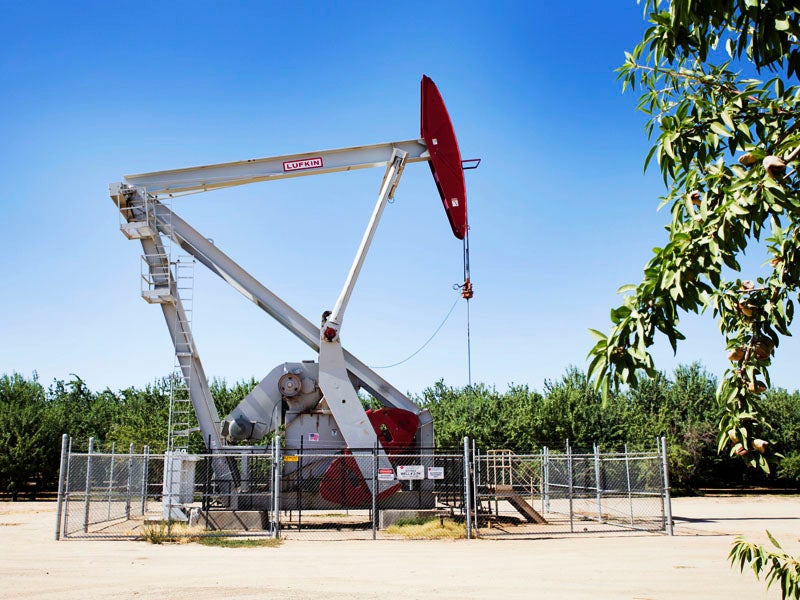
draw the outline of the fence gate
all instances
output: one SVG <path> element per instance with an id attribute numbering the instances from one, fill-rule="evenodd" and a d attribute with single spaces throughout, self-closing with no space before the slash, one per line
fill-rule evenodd
<path id="1" fill-rule="evenodd" d="M 491 451 L 474 456 L 477 532 L 480 537 L 526 537 L 557 533 L 595 533 L 619 530 L 666 531 L 671 534 L 672 526 L 664 440 L 660 440 L 657 449 L 649 452 L 601 452 L 596 445 L 591 452 L 575 453 L 568 445 L 564 450 L 554 451 L 546 447 L 536 454 L 519 455 L 506 450 Z"/>

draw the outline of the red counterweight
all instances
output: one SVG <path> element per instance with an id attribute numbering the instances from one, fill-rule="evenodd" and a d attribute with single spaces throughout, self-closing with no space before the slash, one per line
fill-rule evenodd
<path id="1" fill-rule="evenodd" d="M 467 208 L 465 183 L 461 156 L 455 133 L 448 112 L 438 89 L 430 78 L 423 75 L 421 82 L 421 136 L 425 141 L 431 158 L 429 164 L 454 235 L 462 241 L 467 233 Z"/>
<path id="2" fill-rule="evenodd" d="M 367 485 L 355 459 L 350 453 L 334 460 L 327 469 L 320 483 L 319 492 L 321 497 L 329 501 L 346 506 L 354 506 L 370 502 L 371 492 Z M 367 410 L 366 413 L 375 431 L 379 442 L 389 456 L 410 447 L 414 440 L 419 424 L 419 419 L 414 413 L 402 409 L 385 407 L 375 410 Z M 397 484 L 379 493 L 378 499 L 383 499 L 397 492 L 401 486 Z"/>

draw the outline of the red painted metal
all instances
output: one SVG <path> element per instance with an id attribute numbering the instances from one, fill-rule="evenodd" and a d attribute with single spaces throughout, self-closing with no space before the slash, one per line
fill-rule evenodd
<path id="1" fill-rule="evenodd" d="M 367 505 L 371 503 L 371 492 L 364 479 L 353 456 L 348 454 L 334 460 L 327 469 L 320 483 L 319 492 L 320 496 L 330 502 L 344 506 L 350 506 Z M 401 484 L 397 483 L 378 494 L 378 501 L 388 497 L 401 489 Z M 367 455 L 366 461 L 372 461 L 371 455 Z"/>
<path id="2" fill-rule="evenodd" d="M 326 500 L 344 506 L 355 506 L 370 503 L 371 493 L 353 456 L 348 454 L 332 461 L 324 474 L 319 487 L 320 496 Z M 390 456 L 411 446 L 419 426 L 419 419 L 414 413 L 402 409 L 385 407 L 375 410 L 367 410 L 366 413 L 383 448 Z M 399 483 L 381 492 L 377 499 L 387 498 L 402 488 Z"/>
<path id="3" fill-rule="evenodd" d="M 406 449 L 412 444 L 419 426 L 419 419 L 414 413 L 398 408 L 388 408 L 384 407 L 376 410 L 367 410 L 366 413 L 374 429 L 383 448 L 390 454 L 394 451 Z"/>
<path id="4" fill-rule="evenodd" d="M 461 155 L 453 127 L 445 105 L 435 83 L 424 74 L 421 81 L 421 136 L 425 141 L 431 157 L 429 164 L 454 235 L 459 239 L 464 239 L 468 229 L 466 194 Z"/>

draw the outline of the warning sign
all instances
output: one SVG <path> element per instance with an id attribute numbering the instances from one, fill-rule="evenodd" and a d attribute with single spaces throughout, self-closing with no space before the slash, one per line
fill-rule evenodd
<path id="1" fill-rule="evenodd" d="M 377 476 L 378 481 L 393 481 L 395 478 L 393 469 L 389 468 L 379 468 L 378 471 L 378 478 Z"/>
<path id="2" fill-rule="evenodd" d="M 422 480 L 425 478 L 424 473 L 424 465 L 402 465 L 397 467 L 397 479 L 402 480 Z"/>
<path id="3" fill-rule="evenodd" d="M 284 462 L 299 462 L 299 457 L 296 455 L 287 455 L 283 457 Z"/>
<path id="4" fill-rule="evenodd" d="M 433 480 L 440 480 L 444 479 L 444 467 L 428 467 L 427 474 L 428 472 L 427 478 Z"/>

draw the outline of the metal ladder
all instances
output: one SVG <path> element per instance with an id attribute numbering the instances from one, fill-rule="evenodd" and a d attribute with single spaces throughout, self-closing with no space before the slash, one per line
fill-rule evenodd
<path id="1" fill-rule="evenodd" d="M 167 446 L 169 450 L 188 451 L 189 435 L 198 429 L 189 391 L 192 371 L 191 359 L 195 351 L 191 331 L 191 323 L 194 287 L 194 257 L 180 256 L 173 261 L 172 256 L 171 223 L 166 223 L 166 235 L 160 235 L 156 224 L 154 198 L 144 193 L 144 201 L 120 207 L 120 229 L 127 238 L 133 240 L 146 238 L 160 241 L 161 252 L 141 255 L 140 282 L 142 299 L 151 304 L 170 304 L 175 306 L 179 315 L 172 333 L 175 341 L 175 353 L 172 371 L 170 375 L 169 416 Z"/>
<path id="2" fill-rule="evenodd" d="M 168 449 L 175 451 L 188 451 L 189 439 L 190 434 L 199 430 L 189 392 L 192 374 L 191 361 L 195 351 L 191 330 L 194 286 L 194 271 L 195 261 L 191 257 L 179 256 L 171 265 L 176 289 L 183 305 L 183 314 L 176 322 L 174 335 L 175 345 L 175 354 L 172 374 L 170 378 L 170 407 Z"/>

